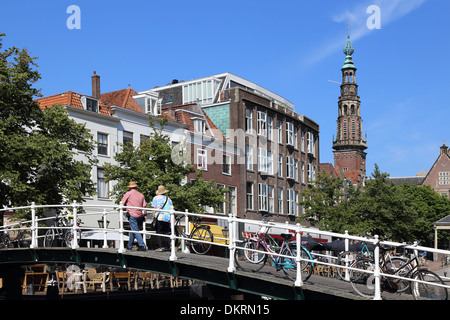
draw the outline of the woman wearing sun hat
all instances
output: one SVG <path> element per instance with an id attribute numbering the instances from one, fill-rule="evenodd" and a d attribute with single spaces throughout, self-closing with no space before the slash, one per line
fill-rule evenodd
<path id="1" fill-rule="evenodd" d="M 155 193 L 157 195 L 153 198 L 151 206 L 156 209 L 167 210 L 173 209 L 172 200 L 166 195 L 169 191 L 162 185 L 160 185 Z M 153 219 L 157 219 L 156 226 L 156 232 L 159 233 L 166 234 L 170 233 L 170 213 L 166 211 L 155 211 Z M 157 251 L 169 250 L 170 247 L 168 238 L 157 236 L 157 244 L 158 248 Z"/>

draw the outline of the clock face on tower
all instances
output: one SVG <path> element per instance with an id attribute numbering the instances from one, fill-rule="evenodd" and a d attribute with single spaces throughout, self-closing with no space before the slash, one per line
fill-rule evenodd
<path id="1" fill-rule="evenodd" d="M 348 92 L 349 91 L 349 87 L 345 86 L 347 87 L 344 87 L 343 91 L 344 89 L 344 92 Z"/>

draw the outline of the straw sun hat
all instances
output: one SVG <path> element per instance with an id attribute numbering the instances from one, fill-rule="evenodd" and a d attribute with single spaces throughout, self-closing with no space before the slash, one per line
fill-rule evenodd
<path id="1" fill-rule="evenodd" d="M 128 188 L 136 188 L 139 186 L 135 183 L 137 182 L 132 181 L 130 182 L 129 183 Z"/>
<path id="2" fill-rule="evenodd" d="M 166 190 L 164 186 L 160 185 L 157 190 L 156 193 L 156 195 L 161 195 L 166 193 L 170 191 L 168 190 Z"/>

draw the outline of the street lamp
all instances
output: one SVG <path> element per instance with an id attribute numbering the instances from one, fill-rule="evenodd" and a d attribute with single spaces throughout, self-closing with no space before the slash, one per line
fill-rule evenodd
<path id="1" fill-rule="evenodd" d="M 100 219 L 96 222 L 98 222 L 99 228 L 102 228 L 103 230 L 104 226 L 104 220 L 102 219 Z M 108 220 L 106 220 L 106 228 L 108 228 L 110 221 Z"/>

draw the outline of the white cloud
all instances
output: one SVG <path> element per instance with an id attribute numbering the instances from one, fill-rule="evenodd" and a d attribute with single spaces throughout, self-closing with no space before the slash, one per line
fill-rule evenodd
<path id="1" fill-rule="evenodd" d="M 367 21 L 371 15 L 371 13 L 367 13 L 367 8 L 371 5 L 375 5 L 380 8 L 381 28 L 385 27 L 389 24 L 403 17 L 419 7 L 428 0 L 374 0 L 369 3 L 367 2 L 362 3 L 360 2 L 352 8 L 336 14 L 331 17 L 333 22 L 341 23 L 345 23 L 349 22 L 350 28 L 351 40 L 353 42 L 369 34 L 375 30 L 367 28 Z M 343 48 L 344 39 L 333 37 L 334 39 L 324 44 L 320 50 L 315 50 L 313 54 L 303 60 L 306 66 L 314 65 L 330 55 Z"/>

